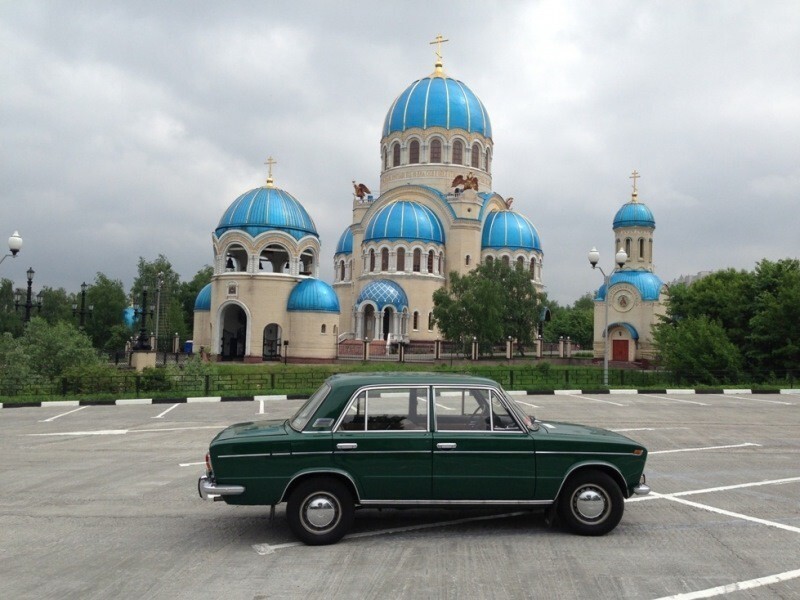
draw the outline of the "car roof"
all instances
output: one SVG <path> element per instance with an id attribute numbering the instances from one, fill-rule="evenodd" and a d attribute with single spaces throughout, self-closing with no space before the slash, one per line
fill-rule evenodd
<path id="1" fill-rule="evenodd" d="M 343 373 L 330 376 L 327 381 L 331 385 L 372 385 L 376 384 L 413 385 L 484 385 L 499 386 L 497 382 L 488 378 L 456 373 L 408 372 L 371 372 L 367 373 Z"/>

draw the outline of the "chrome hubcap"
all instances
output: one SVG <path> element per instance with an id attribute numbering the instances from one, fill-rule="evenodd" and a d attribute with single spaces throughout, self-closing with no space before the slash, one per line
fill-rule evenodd
<path id="1" fill-rule="evenodd" d="M 607 505 L 607 499 L 597 488 L 587 487 L 576 491 L 573 502 L 573 507 L 577 516 L 583 520 L 590 521 L 595 521 L 605 514 Z"/>
<path id="2" fill-rule="evenodd" d="M 335 523 L 338 517 L 337 504 L 328 495 L 315 495 L 307 499 L 304 510 L 304 520 L 310 527 L 319 530 L 326 529 Z"/>

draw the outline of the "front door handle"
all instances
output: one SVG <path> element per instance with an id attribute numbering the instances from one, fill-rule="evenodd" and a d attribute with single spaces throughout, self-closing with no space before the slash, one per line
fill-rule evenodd
<path id="1" fill-rule="evenodd" d="M 451 450 L 456 449 L 457 445 L 456 443 L 437 443 L 437 449 L 444 450 Z"/>
<path id="2" fill-rule="evenodd" d="M 337 443 L 337 446 L 336 446 L 338 450 L 352 450 L 357 449 L 357 443 Z"/>

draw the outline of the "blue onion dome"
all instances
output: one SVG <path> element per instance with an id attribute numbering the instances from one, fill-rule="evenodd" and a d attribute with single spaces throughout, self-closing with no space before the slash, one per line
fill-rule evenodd
<path id="1" fill-rule="evenodd" d="M 338 298 L 332 287 L 321 280 L 309 278 L 300 282 L 295 286 L 290 294 L 287 304 L 287 311 L 325 312 L 336 313 L 340 313 L 340 307 Z"/>
<path id="2" fill-rule="evenodd" d="M 299 201 L 287 192 L 271 185 L 271 179 L 266 186 L 253 189 L 238 197 L 227 209 L 220 220 L 215 232 L 217 238 L 230 229 L 243 231 L 254 237 L 264 232 L 277 230 L 286 232 L 297 240 L 309 235 L 319 238 L 314 222 Z"/>
<path id="3" fill-rule="evenodd" d="M 657 301 L 664 285 L 663 281 L 656 275 L 650 271 L 640 270 L 624 270 L 613 273 L 610 279 L 610 288 L 616 284 L 625 283 L 633 285 L 638 291 L 641 296 L 643 301 Z M 595 301 L 604 301 L 606 296 L 606 287 L 604 283 L 598 290 Z"/>
<path id="4" fill-rule="evenodd" d="M 484 223 L 482 237 L 482 249 L 498 249 L 505 248 L 542 251 L 540 239 L 537 229 L 528 219 L 518 213 L 508 210 L 490 212 Z"/>
<path id="5" fill-rule="evenodd" d="M 372 300 L 377 306 L 377 310 L 382 311 L 385 307 L 390 305 L 399 311 L 408 306 L 408 298 L 402 287 L 395 282 L 387 279 L 379 279 L 369 283 L 361 292 L 358 297 L 356 303 L 357 306 L 365 301 Z"/>
<path id="6" fill-rule="evenodd" d="M 351 254 L 353 251 L 353 236 L 352 231 L 349 226 L 342 234 L 339 239 L 336 249 L 335 254 L 339 254 L 344 253 Z"/>
<path id="7" fill-rule="evenodd" d="M 365 231 L 364 242 L 375 240 L 388 240 L 425 241 L 443 244 L 445 239 L 444 228 L 436 215 L 428 207 L 413 201 L 399 200 L 380 208 L 370 220 Z"/>
<path id="8" fill-rule="evenodd" d="M 492 137 L 491 123 L 487 112 L 483 104 L 473 92 L 463 82 L 446 76 L 438 62 L 434 73 L 427 77 L 414 81 L 393 102 L 386 116 L 382 134 L 383 138 L 394 132 L 402 132 L 412 128 L 421 128 L 442 127 L 446 129 L 460 129 L 480 134 L 488 138 Z"/>
<path id="9" fill-rule="evenodd" d="M 195 311 L 210 311 L 211 307 L 211 293 L 212 287 L 211 282 L 203 287 L 196 297 L 194 308 Z"/>
<path id="10" fill-rule="evenodd" d="M 613 225 L 614 229 L 622 227 L 632 227 L 637 226 L 655 229 L 655 222 L 653 214 L 645 204 L 638 202 L 635 195 L 630 202 L 623 205 L 617 212 L 614 218 Z"/>
<path id="11" fill-rule="evenodd" d="M 136 318 L 136 310 L 132 307 L 126 307 L 122 312 L 123 321 L 127 327 L 132 328 L 135 326 Z"/>

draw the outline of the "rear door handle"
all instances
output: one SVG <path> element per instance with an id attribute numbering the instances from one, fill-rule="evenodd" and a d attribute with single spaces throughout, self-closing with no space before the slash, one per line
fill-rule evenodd
<path id="1" fill-rule="evenodd" d="M 456 449 L 457 445 L 456 443 L 437 443 L 437 449 L 444 450 L 451 450 Z"/>
<path id="2" fill-rule="evenodd" d="M 357 443 L 337 443 L 337 446 L 336 446 L 338 450 L 352 450 L 357 449 Z"/>

